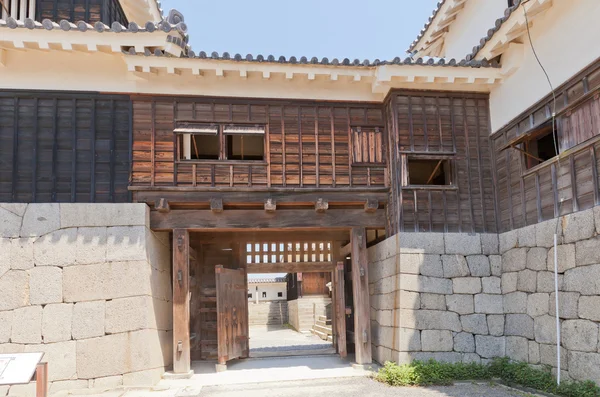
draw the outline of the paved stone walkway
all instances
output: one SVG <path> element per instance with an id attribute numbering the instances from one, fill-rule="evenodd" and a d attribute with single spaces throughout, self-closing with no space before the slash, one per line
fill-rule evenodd
<path id="1" fill-rule="evenodd" d="M 319 350 L 333 347 L 332 343 L 321 339 L 317 335 L 301 333 L 287 327 L 274 325 L 276 326 L 254 326 L 250 327 L 250 354 L 261 352 L 279 352 L 305 350 Z"/>

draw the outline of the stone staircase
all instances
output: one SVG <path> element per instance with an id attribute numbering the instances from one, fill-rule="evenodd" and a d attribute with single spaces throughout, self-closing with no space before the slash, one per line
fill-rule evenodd
<path id="1" fill-rule="evenodd" d="M 321 339 L 332 342 L 333 341 L 332 334 L 333 334 L 332 329 L 331 320 L 325 316 L 319 315 L 316 322 L 313 326 L 311 330 L 312 333 L 320 337 Z"/>

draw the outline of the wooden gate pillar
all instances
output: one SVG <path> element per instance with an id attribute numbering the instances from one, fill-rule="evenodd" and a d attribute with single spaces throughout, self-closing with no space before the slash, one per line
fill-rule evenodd
<path id="1" fill-rule="evenodd" d="M 354 331 L 356 364 L 372 364 L 372 356 L 369 293 L 368 268 L 368 262 L 366 242 L 366 232 L 365 228 L 354 227 L 351 231 L 351 248 L 352 270 L 352 277 L 354 308 Z"/>
<path id="2" fill-rule="evenodd" d="M 333 320 L 335 339 L 335 347 L 342 358 L 347 356 L 346 327 L 345 300 L 344 269 L 344 257 L 341 255 L 340 250 L 341 245 L 339 241 L 334 241 L 332 244 L 332 250 L 331 254 L 334 267 L 332 274 L 332 292 L 334 313 Z"/>
<path id="3" fill-rule="evenodd" d="M 173 344 L 173 373 L 188 373 L 191 368 L 190 345 L 190 304 L 189 281 L 189 266 L 190 248 L 189 233 L 187 229 L 174 229 L 173 232 Z"/>

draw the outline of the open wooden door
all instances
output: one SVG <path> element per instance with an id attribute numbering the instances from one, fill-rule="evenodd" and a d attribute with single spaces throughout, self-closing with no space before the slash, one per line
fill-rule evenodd
<path id="1" fill-rule="evenodd" d="M 245 357 L 249 349 L 249 341 L 248 328 L 246 324 L 248 320 L 248 315 L 246 307 L 247 299 L 246 274 L 245 269 L 227 269 L 220 265 L 215 266 L 216 284 L 217 306 L 217 332 L 218 354 L 218 365 L 224 365 L 228 361 L 238 358 Z"/>

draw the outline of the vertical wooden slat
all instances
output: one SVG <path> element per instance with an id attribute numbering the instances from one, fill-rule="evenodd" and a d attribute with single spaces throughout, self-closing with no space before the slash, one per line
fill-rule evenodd
<path id="1" fill-rule="evenodd" d="M 350 117 L 350 110 L 348 106 L 346 109 L 347 131 L 348 136 L 348 140 L 349 144 L 352 140 L 351 134 L 352 134 L 351 124 Z M 348 159 L 348 164 L 349 182 L 349 186 L 353 186 L 352 173 L 352 157 L 349 148 Z"/>
<path id="2" fill-rule="evenodd" d="M 91 146 L 90 150 L 91 164 L 91 173 L 90 196 L 90 201 L 95 203 L 96 197 L 96 186 L 95 182 L 96 178 L 95 166 L 96 160 L 96 106 L 96 100 L 92 98 L 91 105 L 91 118 L 90 122 L 91 132 L 91 140 L 90 138 Z"/>
<path id="3" fill-rule="evenodd" d="M 357 364 L 372 364 L 370 313 L 367 251 L 366 242 L 366 232 L 365 228 L 355 228 L 351 229 L 352 274 L 354 313 L 355 349 L 355 357 Z"/>
<path id="4" fill-rule="evenodd" d="M 333 274 L 334 306 L 335 339 L 339 355 L 343 358 L 347 356 L 346 326 L 345 307 L 344 264 L 344 259 L 340 254 L 341 243 L 338 241 L 331 242 L 331 260 L 336 265 Z"/>
<path id="5" fill-rule="evenodd" d="M 267 159 L 267 186 L 270 187 L 272 183 L 271 178 L 271 160 L 270 137 L 270 129 L 269 125 L 270 115 L 270 106 L 266 105 L 266 116 L 265 139 L 265 143 Z"/>
<path id="6" fill-rule="evenodd" d="M 414 216 L 414 231 L 417 232 L 420 230 L 419 222 L 418 203 L 417 191 L 413 189 L 413 196 Z"/>
<path id="7" fill-rule="evenodd" d="M 32 157 L 32 183 L 31 188 L 32 192 L 31 195 L 31 199 L 33 203 L 37 202 L 37 161 L 38 153 L 37 155 L 38 143 L 38 130 L 39 126 L 38 117 L 38 112 L 39 102 L 38 98 L 34 98 L 33 123 L 33 127 L 32 146 L 33 150 Z"/>
<path id="8" fill-rule="evenodd" d="M 592 145 L 589 150 L 590 152 L 591 167 L 592 173 L 593 185 L 594 205 L 600 205 L 600 188 L 598 180 L 598 171 L 597 167 L 598 167 L 597 159 L 594 145 Z"/>
<path id="9" fill-rule="evenodd" d="M 474 232 L 475 230 L 474 210 L 472 201 L 472 190 L 470 153 L 469 136 L 469 131 L 467 117 L 466 105 L 466 101 L 463 97 L 461 100 L 462 104 L 463 114 L 463 124 L 465 140 L 466 160 L 466 166 L 467 170 L 466 177 L 467 177 L 468 197 L 469 197 L 468 202 L 470 213 L 470 222 L 471 232 Z M 459 204 L 460 206 L 460 199 Z"/>
<path id="10" fill-rule="evenodd" d="M 446 191 L 444 190 L 442 190 L 442 202 L 443 208 L 444 228 L 444 232 L 448 233 L 448 223 L 447 210 L 447 206 Z"/>
<path id="11" fill-rule="evenodd" d="M 333 108 L 334 107 L 330 108 L 330 117 L 331 139 L 331 147 L 332 169 L 332 186 L 335 187 L 336 185 L 336 166 L 335 143 L 335 135 L 334 116 L 334 112 Z"/>
<path id="12" fill-rule="evenodd" d="M 130 99 L 128 102 L 128 156 L 129 162 L 128 166 L 129 178 L 129 185 L 132 181 L 133 169 L 133 101 Z M 130 202 L 132 201 L 133 193 L 132 191 L 128 190 L 128 199 Z"/>
<path id="13" fill-rule="evenodd" d="M 536 198 L 536 202 L 537 216 L 538 222 L 541 222 L 543 219 L 542 215 L 541 198 L 540 182 L 539 178 L 539 174 L 537 171 L 535 174 Z"/>
<path id="14" fill-rule="evenodd" d="M 572 153 L 569 157 L 569 164 L 571 181 L 572 201 L 572 208 L 573 212 L 575 212 L 579 211 L 578 199 L 577 194 L 577 186 L 575 166 L 574 160 L 574 156 Z"/>
<path id="15" fill-rule="evenodd" d="M 152 99 L 151 106 L 151 176 L 150 185 L 153 186 L 155 185 L 155 155 L 156 125 L 156 102 Z"/>
<path id="16" fill-rule="evenodd" d="M 429 220 L 429 232 L 433 232 L 433 227 L 432 208 L 432 195 L 431 191 L 428 191 L 428 202 Z"/>
<path id="17" fill-rule="evenodd" d="M 56 184 L 57 180 L 57 172 L 58 150 L 58 140 L 57 136 L 58 128 L 58 106 L 56 97 L 53 101 L 53 105 L 52 109 L 53 113 L 52 118 L 52 134 L 53 138 L 52 153 L 52 163 L 51 167 L 52 177 L 52 182 L 51 201 L 56 203 L 57 199 L 57 188 Z"/>
<path id="18" fill-rule="evenodd" d="M 197 166 L 198 165 L 194 164 L 192 166 L 192 186 L 195 187 L 197 186 Z"/>
<path id="19" fill-rule="evenodd" d="M 110 100 L 111 114 L 111 124 L 110 147 L 110 162 L 109 191 L 109 202 L 115 202 L 115 145 L 116 135 L 115 137 L 116 124 L 116 120 L 115 105 L 114 100 Z"/>
<path id="20" fill-rule="evenodd" d="M 440 111 L 439 106 L 439 99 L 436 95 L 435 99 L 436 113 L 436 114 L 438 126 L 439 140 L 439 150 L 443 152 L 443 130 Z"/>
<path id="21" fill-rule="evenodd" d="M 173 150 L 173 186 L 178 186 L 178 165 L 177 150 Z M 173 131 L 176 127 L 177 111 L 178 102 L 175 100 L 173 103 Z M 177 134 L 173 134 L 173 148 L 177 149 Z"/>
<path id="22" fill-rule="evenodd" d="M 554 216 L 555 218 L 559 216 L 559 210 L 558 189 L 558 181 L 556 163 L 551 164 L 551 174 L 552 182 L 553 196 L 554 212 Z M 511 228 L 512 230 L 512 226 L 511 224 Z"/>
<path id="23" fill-rule="evenodd" d="M 191 364 L 190 357 L 190 329 L 189 324 L 190 320 L 189 303 L 189 234 L 187 229 L 174 229 L 173 232 L 173 337 L 173 347 L 174 351 L 173 360 L 173 373 L 189 373 Z"/>
<path id="24" fill-rule="evenodd" d="M 13 163 L 11 186 L 11 198 L 12 202 L 16 202 L 16 197 L 18 177 L 18 142 L 19 120 L 19 97 L 15 97 L 14 100 L 13 138 L 13 152 L 12 165 Z"/>
<path id="25" fill-rule="evenodd" d="M 234 247 L 237 257 L 238 267 L 244 269 L 246 276 L 244 278 L 245 294 L 247 294 L 248 288 L 247 265 L 246 246 L 246 242 L 241 242 L 236 244 Z M 245 335 L 249 337 L 249 314 L 248 299 L 245 299 L 245 314 L 241 316 L 244 320 L 244 331 Z M 242 358 L 249 358 L 249 343 L 246 343 L 243 350 L 242 354 Z"/>
<path id="26" fill-rule="evenodd" d="M 233 187 L 234 183 L 234 169 L 233 165 L 230 165 L 229 168 L 229 183 L 230 187 Z"/>
<path id="27" fill-rule="evenodd" d="M 507 190 L 509 210 L 509 226 L 511 230 L 514 228 L 513 219 L 513 213 L 512 192 L 511 174 L 512 174 L 511 168 L 510 155 L 509 150 L 505 150 L 505 159 L 507 178 Z M 504 138 L 504 145 L 506 145 L 508 140 L 506 130 L 503 134 Z"/>
<path id="28" fill-rule="evenodd" d="M 428 152 L 429 150 L 428 132 L 427 129 L 427 118 L 425 109 L 426 105 L 426 101 L 425 96 L 421 96 L 422 102 L 422 109 L 423 129 L 425 145 L 425 151 Z"/>
<path id="29" fill-rule="evenodd" d="M 72 99 L 71 118 L 71 186 L 71 202 L 76 202 L 77 182 L 77 99 Z M 132 153 L 132 146 L 131 137 L 130 135 L 129 154 L 130 155 L 129 166 L 130 166 L 129 175 L 131 175 L 131 169 L 132 163 L 131 159 Z M 131 102 L 129 106 L 132 106 Z"/>
<path id="30" fill-rule="evenodd" d="M 487 232 L 486 221 L 486 213 L 484 192 L 483 175 L 483 171 L 484 167 L 481 152 L 482 148 L 480 140 L 481 130 L 480 118 L 479 105 L 479 100 L 475 100 L 476 124 L 476 148 L 478 161 L 478 165 L 477 167 L 478 171 L 481 208 L 482 213 L 481 217 L 482 221 L 483 232 Z"/>
<path id="31" fill-rule="evenodd" d="M 285 122 L 285 108 L 283 105 L 281 108 L 281 130 L 282 138 L 281 136 L 282 142 L 282 183 L 285 188 L 286 184 L 286 145 Z"/>
<path id="32" fill-rule="evenodd" d="M 90 0 L 85 0 L 85 21 L 89 21 L 90 19 Z M 56 6 L 56 0 L 55 1 L 55 16 L 56 14 L 58 6 L 57 8 Z M 56 20 L 56 15 L 55 18 Z"/>
<path id="33" fill-rule="evenodd" d="M 320 183 L 320 172 L 319 149 L 319 117 L 318 108 L 314 106 L 314 113 L 315 117 L 314 121 L 315 129 L 315 154 L 316 182 L 316 187 L 319 187 Z"/>
<path id="34" fill-rule="evenodd" d="M 407 96 L 408 102 L 408 109 L 409 129 L 409 135 L 410 147 L 411 151 L 415 151 L 414 141 L 414 137 L 413 118 L 412 105 L 411 98 L 413 98 L 409 95 Z M 394 110 L 397 111 L 397 109 Z"/>
<path id="35" fill-rule="evenodd" d="M 303 153 L 302 130 L 302 113 L 301 115 L 302 108 L 298 106 L 298 128 L 299 150 L 299 159 L 300 187 L 303 187 Z"/>

